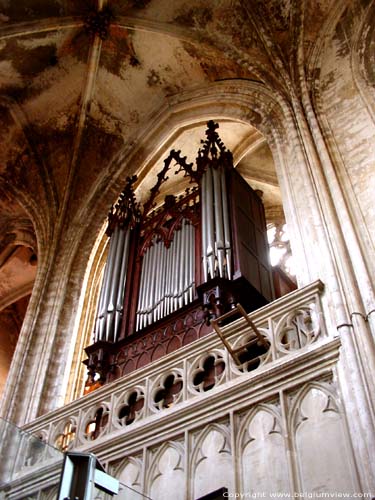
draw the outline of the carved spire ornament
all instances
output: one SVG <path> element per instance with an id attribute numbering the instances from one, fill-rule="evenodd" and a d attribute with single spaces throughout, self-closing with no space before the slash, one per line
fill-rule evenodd
<path id="1" fill-rule="evenodd" d="M 133 186 L 137 180 L 137 176 L 136 175 L 127 178 L 125 187 L 120 196 L 116 204 L 112 206 L 108 216 L 108 224 L 106 232 L 107 236 L 111 236 L 116 226 L 123 229 L 128 228 L 133 229 L 140 220 L 140 209 L 139 205 L 136 201 L 136 199 Z"/>

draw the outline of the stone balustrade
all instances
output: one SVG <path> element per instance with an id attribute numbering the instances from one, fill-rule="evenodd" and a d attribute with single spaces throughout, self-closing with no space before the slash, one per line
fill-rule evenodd
<path id="1" fill-rule="evenodd" d="M 252 313 L 250 317 L 269 344 L 269 349 L 249 356 L 244 355 L 242 364 L 236 364 L 215 333 L 198 340 L 194 343 L 164 357 L 148 366 L 103 387 L 55 411 L 41 417 L 25 427 L 27 431 L 37 435 L 44 441 L 63 450 L 75 448 L 89 448 L 106 437 L 129 430 L 133 426 L 181 407 L 198 402 L 206 393 L 210 393 L 237 385 L 243 380 L 250 380 L 260 376 L 264 377 L 269 371 L 292 359 L 294 354 L 306 352 L 320 339 L 327 338 L 321 307 L 320 296 L 323 290 L 323 284 L 317 281 L 282 298 Z M 234 348 L 246 343 L 253 334 L 243 318 L 224 327 L 223 331 Z"/>

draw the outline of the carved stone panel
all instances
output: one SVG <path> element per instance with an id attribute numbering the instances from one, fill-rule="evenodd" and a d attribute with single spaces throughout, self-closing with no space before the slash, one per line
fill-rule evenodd
<path id="1" fill-rule="evenodd" d="M 241 475 L 242 491 L 247 493 L 256 494 L 260 493 L 268 495 L 273 492 L 289 492 L 288 470 L 285 447 L 282 430 L 279 417 L 277 410 L 274 406 L 262 405 L 250 413 L 252 414 L 243 422 L 242 435 L 242 444 L 241 448 L 242 452 Z"/>
<path id="2" fill-rule="evenodd" d="M 142 497 L 141 493 L 142 489 L 141 481 L 142 469 L 142 463 L 140 459 L 135 457 L 129 457 L 119 467 L 116 475 L 120 482 L 119 494 L 116 498 L 119 500 L 140 500 Z"/>
<path id="3" fill-rule="evenodd" d="M 227 427 L 223 425 L 216 424 L 205 429 L 196 440 L 192 457 L 192 484 L 193 498 L 199 498 L 223 487 L 227 487 L 229 491 L 232 489 L 233 480 L 232 459 L 231 454 L 229 433 Z"/>
<path id="4" fill-rule="evenodd" d="M 148 475 L 148 488 L 149 496 L 154 500 L 163 500 L 169 498 L 176 500 L 185 500 L 185 474 L 183 466 L 183 447 L 178 443 L 166 443 L 157 450 L 154 455 L 151 463 L 150 472 Z"/>
<path id="5" fill-rule="evenodd" d="M 315 493 L 328 492 L 333 493 L 337 492 L 348 493 L 355 491 L 354 481 L 351 472 L 352 468 L 349 461 L 347 437 L 344 432 L 343 419 L 333 396 L 322 386 L 315 384 L 303 391 L 297 397 L 294 412 L 294 433 L 296 452 L 302 490 Z"/>

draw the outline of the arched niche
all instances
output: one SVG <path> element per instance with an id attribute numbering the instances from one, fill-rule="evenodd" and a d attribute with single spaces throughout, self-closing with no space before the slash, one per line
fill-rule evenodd
<path id="1" fill-rule="evenodd" d="M 132 143 L 135 147 L 128 146 L 118 153 L 105 170 L 95 186 L 95 190 L 88 194 L 88 203 L 76 215 L 77 219 L 87 218 L 89 227 L 95 232 L 99 230 L 98 221 L 103 221 L 103 215 L 114 202 L 124 186 L 126 175 L 140 174 L 140 188 L 147 192 L 146 174 L 150 175 L 147 183 L 151 184 L 154 176 L 147 173 L 159 162 L 161 162 L 173 145 L 179 146 L 178 138 L 195 128 L 204 132 L 204 125 L 210 118 L 220 123 L 230 122 L 259 132 L 261 136 L 254 146 L 261 147 L 274 163 L 276 172 L 272 173 L 272 183 L 280 187 L 284 212 L 293 240 L 293 254 L 296 259 L 296 266 L 299 270 L 297 278 L 301 285 L 309 283 L 313 278 L 308 272 L 309 266 L 305 259 L 304 251 L 300 248 L 301 240 L 298 234 L 301 226 L 293 213 L 294 194 L 288 187 L 288 175 L 285 170 L 287 166 L 291 169 L 300 159 L 294 147 L 295 140 L 294 123 L 287 104 L 259 83 L 240 80 L 218 82 L 205 87 L 170 98 L 168 108 L 164 107 L 151 119 L 147 128 L 139 131 L 137 136 Z M 241 162 L 245 159 L 246 146 L 253 147 L 246 142 L 237 151 L 238 168 L 243 168 Z M 271 220 L 280 219 L 280 213 L 275 212 L 269 216 Z M 184 148 L 178 147 L 185 156 Z M 300 184 L 302 180 L 301 176 L 296 182 Z M 189 160 L 194 161 L 195 153 Z"/>
<path id="2" fill-rule="evenodd" d="M 227 427 L 223 424 L 216 424 L 208 426 L 197 435 L 193 436 L 193 447 L 194 451 L 191 457 L 191 489 L 193 493 L 193 498 L 200 498 L 225 486 L 230 492 L 233 487 L 233 478 L 232 455 L 229 433 Z"/>
<path id="3" fill-rule="evenodd" d="M 288 492 L 290 490 L 286 452 L 286 444 L 283 437 L 284 433 L 281 422 L 279 411 L 276 405 L 267 404 L 258 406 L 242 421 L 239 433 L 238 449 L 239 449 L 241 465 L 241 491 L 245 491 L 250 493 L 263 492 L 267 494 L 279 491 Z"/>
<path id="4" fill-rule="evenodd" d="M 115 468 L 113 473 L 118 479 L 120 483 L 118 498 L 120 500 L 140 500 L 142 497 L 141 490 L 142 492 L 142 461 L 140 457 L 128 457 Z"/>
<path id="5" fill-rule="evenodd" d="M 185 497 L 185 481 L 184 458 L 184 451 L 180 443 L 176 442 L 167 442 L 160 447 L 150 458 L 150 468 L 146 480 L 147 483 L 146 490 L 150 497 L 156 500 L 162 500 L 168 496 L 177 500 L 183 500 Z"/>
<path id="6" fill-rule="evenodd" d="M 355 469 L 351 463 L 350 445 L 345 427 L 345 421 L 343 413 L 335 396 L 325 384 L 313 383 L 304 387 L 295 398 L 291 410 L 290 426 L 295 449 L 301 487 L 302 490 L 314 493 L 333 493 L 338 492 L 347 493 L 357 491 L 356 479 L 353 473 Z M 315 460 L 318 455 L 320 460 Z"/>

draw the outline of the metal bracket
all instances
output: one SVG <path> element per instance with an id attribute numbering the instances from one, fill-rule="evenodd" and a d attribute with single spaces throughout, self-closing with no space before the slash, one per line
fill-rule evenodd
<path id="1" fill-rule="evenodd" d="M 237 303 L 235 308 L 221 316 L 215 319 L 212 319 L 210 322 L 220 339 L 238 366 L 242 364 L 238 356 L 239 353 L 245 351 L 250 347 L 255 344 L 261 344 L 268 348 L 269 344 L 264 338 L 256 326 L 250 318 L 244 309 L 241 304 Z M 238 313 L 240 313 L 246 321 L 252 330 L 255 336 L 245 344 L 237 348 L 233 348 L 226 338 L 223 332 L 220 328 L 218 323 Z"/>
<path id="2" fill-rule="evenodd" d="M 111 496 L 117 495 L 119 490 L 119 481 L 105 472 L 103 467 L 97 458 L 92 453 L 67 452 L 65 455 L 60 479 L 59 490 L 56 500 L 68 500 L 72 499 L 91 500 L 96 497 L 97 490 L 102 491 Z"/>

